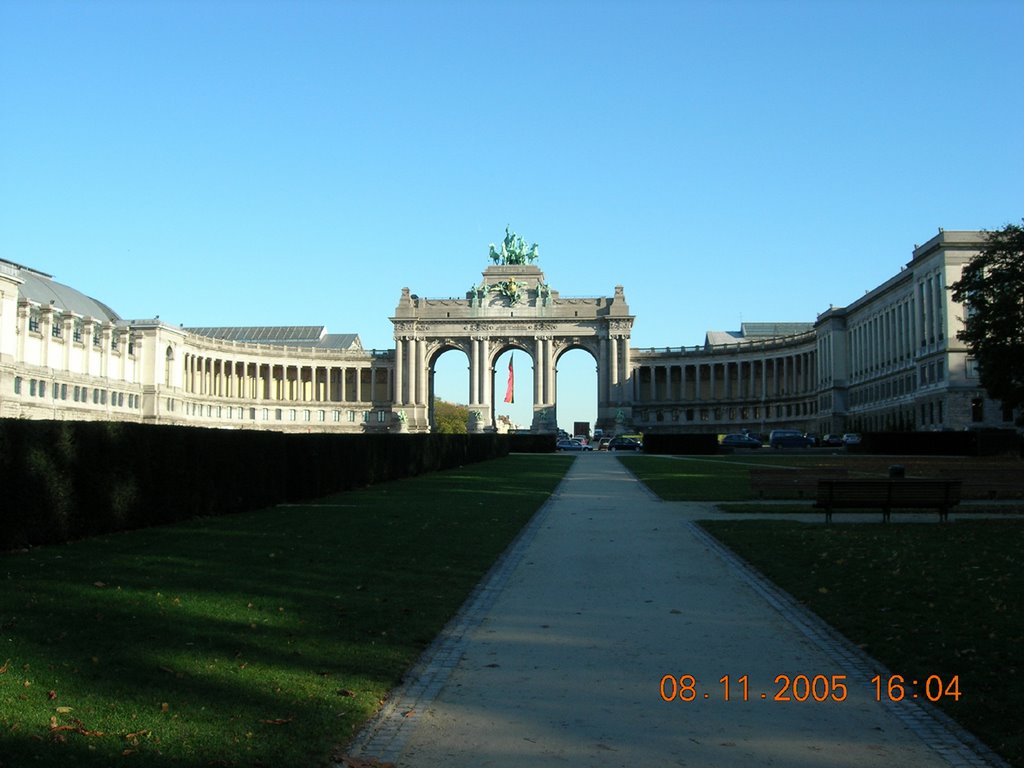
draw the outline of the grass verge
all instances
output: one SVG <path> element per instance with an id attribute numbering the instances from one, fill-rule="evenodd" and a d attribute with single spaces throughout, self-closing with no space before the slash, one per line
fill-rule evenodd
<path id="1" fill-rule="evenodd" d="M 662 499 L 670 501 L 738 501 L 750 499 L 749 467 L 745 457 L 697 458 L 680 459 L 654 456 L 623 455 L 616 453 L 618 460 L 632 473 Z"/>
<path id="2" fill-rule="evenodd" d="M 716 456 L 644 456 L 615 454 L 622 464 L 661 498 L 671 501 L 711 501 L 734 502 L 747 501 L 754 498 L 750 477 L 751 469 L 762 469 L 843 470 L 852 478 L 885 478 L 889 476 L 889 467 L 894 464 L 902 464 L 908 477 L 940 477 L 952 471 L 968 478 L 973 470 L 983 473 L 1005 473 L 1011 477 L 1020 476 L 1022 462 L 1015 458 L 943 457 L 903 457 L 816 453 L 780 453 L 768 451 Z M 1007 511 L 1004 504 L 994 506 L 997 511 Z"/>
<path id="3" fill-rule="evenodd" d="M 729 513 L 781 514 L 817 514 L 824 520 L 824 511 L 813 508 L 813 502 L 782 502 L 732 503 L 716 504 L 718 510 Z M 1011 502 L 998 504 L 990 504 L 973 502 L 956 507 L 953 513 L 957 515 L 969 514 L 986 515 L 1017 515 L 1024 514 L 1024 503 Z M 927 510 L 913 510 L 924 518 L 937 519 L 936 512 Z M 881 520 L 881 512 L 877 508 L 858 511 L 868 514 L 874 514 Z M 835 519 L 841 521 L 843 513 L 856 512 L 859 510 L 842 510 L 835 512 Z M 899 509 L 894 512 L 899 515 Z"/>
<path id="4" fill-rule="evenodd" d="M 944 525 L 880 524 L 822 526 L 783 521 L 704 521 L 703 527 L 896 674 L 921 681 L 934 674 L 947 681 L 958 675 L 962 697 L 957 701 L 944 697 L 938 705 L 1018 768 L 1024 768 L 1024 683 L 1020 651 L 1024 638 L 1024 614 L 1019 610 L 1024 589 L 1024 524 L 1012 521 L 981 520 Z"/>
<path id="5" fill-rule="evenodd" d="M 325 765 L 366 720 L 561 479 L 573 457 L 518 455 L 321 499 L 314 503 L 209 519 L 0 555 L 0 764 L 7 766 L 250 766 Z"/>

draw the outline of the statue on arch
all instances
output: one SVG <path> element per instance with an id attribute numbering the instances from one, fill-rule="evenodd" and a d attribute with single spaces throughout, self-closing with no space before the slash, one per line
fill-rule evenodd
<path id="1" fill-rule="evenodd" d="M 535 242 L 528 248 L 523 238 L 517 235 L 507 226 L 505 237 L 501 245 L 500 252 L 492 242 L 489 248 L 489 257 L 495 264 L 510 265 L 525 265 L 537 260 L 539 256 L 539 245 Z"/>

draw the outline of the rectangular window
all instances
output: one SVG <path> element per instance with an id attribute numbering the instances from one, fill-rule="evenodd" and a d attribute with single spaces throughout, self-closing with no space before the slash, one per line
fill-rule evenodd
<path id="1" fill-rule="evenodd" d="M 378 423 L 384 423 L 386 418 L 386 412 L 382 410 L 377 411 L 377 419 Z"/>
<path id="2" fill-rule="evenodd" d="M 338 423 L 341 419 L 341 412 L 337 410 L 333 411 L 333 420 Z"/>
<path id="3" fill-rule="evenodd" d="M 61 384 L 61 400 L 67 400 L 68 388 L 66 384 Z"/>
<path id="4" fill-rule="evenodd" d="M 82 342 L 83 332 L 83 323 L 79 320 L 75 320 L 73 326 L 73 341 L 80 343 Z"/>
<path id="5" fill-rule="evenodd" d="M 295 409 L 289 409 L 289 420 L 292 421 L 296 421 L 297 415 L 297 413 Z"/>
<path id="6" fill-rule="evenodd" d="M 62 338 L 63 333 L 63 329 L 61 321 L 55 317 L 51 317 L 51 336 L 54 338 Z"/>
<path id="7" fill-rule="evenodd" d="M 16 376 L 13 383 L 14 389 L 14 394 L 21 395 L 22 385 L 22 379 L 20 376 Z"/>
<path id="8" fill-rule="evenodd" d="M 28 327 L 29 331 L 39 333 L 40 331 L 40 319 L 41 317 L 38 311 L 30 311 L 28 322 Z"/>
<path id="9" fill-rule="evenodd" d="M 30 396 L 36 396 L 37 383 L 35 379 L 30 379 L 30 383 L 29 392 Z"/>
<path id="10" fill-rule="evenodd" d="M 100 330 L 94 326 L 93 329 L 92 343 L 95 348 L 101 348 L 102 344 L 102 336 Z"/>
<path id="11" fill-rule="evenodd" d="M 348 416 L 348 421 L 351 422 L 355 422 L 355 413 L 352 409 L 347 412 Z"/>

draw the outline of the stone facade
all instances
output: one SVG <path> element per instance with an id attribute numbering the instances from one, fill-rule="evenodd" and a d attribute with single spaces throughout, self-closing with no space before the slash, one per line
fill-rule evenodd
<path id="1" fill-rule="evenodd" d="M 709 332 L 702 346 L 637 349 L 629 345 L 633 319 L 620 285 L 610 297 L 563 298 L 533 263 L 493 264 L 461 298 L 423 299 L 403 288 L 393 318 L 395 349 L 363 350 L 357 335 L 333 336 L 320 327 L 293 329 L 184 329 L 154 319 L 123 320 L 110 308 L 35 270 L 0 260 L 0 418 L 117 420 L 295 431 L 424 431 L 430 429 L 434 363 L 445 350 L 460 349 L 468 356 L 471 429 L 495 429 L 494 361 L 507 350 L 519 350 L 533 359 L 533 430 L 553 431 L 557 424 L 557 362 L 569 349 L 586 349 L 597 363 L 598 427 L 610 431 L 764 432 L 782 426 L 820 433 L 898 429 L 927 430 L 1012 426 L 1014 415 L 986 397 L 969 354 L 956 337 L 965 309 L 951 301 L 948 286 L 959 278 L 963 266 L 983 245 L 983 232 L 942 232 L 914 250 L 912 260 L 894 276 L 846 307 L 831 307 L 809 323 L 745 324 L 739 332 Z"/>
<path id="2" fill-rule="evenodd" d="M 364 351 L 355 336 L 346 348 L 229 341 L 169 325 L 158 320 L 123 320 L 112 311 L 37 271 L 0 261 L 0 416 L 15 418 L 109 420 L 289 431 L 381 432 L 391 427 L 393 391 L 393 351 Z M 45 305 L 38 299 L 53 296 Z M 102 313 L 101 318 L 84 312 Z"/>
<path id="3" fill-rule="evenodd" d="M 557 361 L 571 349 L 586 349 L 598 362 L 598 426 L 614 430 L 617 415 L 621 424 L 628 418 L 629 336 L 633 320 L 620 285 L 611 298 L 564 298 L 548 286 L 540 269 L 532 265 L 494 265 L 483 271 L 482 280 L 459 299 L 422 299 L 404 288 L 393 318 L 396 348 L 396 407 L 405 413 L 409 430 L 429 430 L 432 374 L 437 357 L 451 349 L 463 350 L 470 362 L 470 428 L 476 432 L 494 427 L 494 361 L 507 350 L 520 350 L 533 357 L 533 431 L 554 432 L 557 428 Z"/>

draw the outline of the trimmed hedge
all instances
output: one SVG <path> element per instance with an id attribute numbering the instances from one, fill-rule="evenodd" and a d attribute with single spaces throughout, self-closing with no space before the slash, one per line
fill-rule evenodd
<path id="1" fill-rule="evenodd" d="M 991 456 L 1009 454 L 1020 454 L 1022 449 L 1021 437 L 1013 430 L 992 430 L 926 432 L 878 432 L 864 433 L 860 444 L 848 446 L 849 452 L 878 454 L 909 455 Z"/>
<path id="2" fill-rule="evenodd" d="M 644 452 L 650 454 L 699 455 L 717 454 L 719 450 L 717 434 L 691 433 L 646 433 L 643 439 Z"/>
<path id="3" fill-rule="evenodd" d="M 509 434 L 507 437 L 509 444 L 509 451 L 515 453 L 554 453 L 557 439 L 554 433 L 542 434 Z"/>
<path id="4" fill-rule="evenodd" d="M 2 419 L 0 423 L 0 494 L 4 509 L 0 526 L 0 550 L 64 541 L 110 532 L 167 523 L 192 517 L 228 514 L 312 498 L 380 482 L 499 457 L 509 453 L 508 440 L 495 434 L 467 435 L 427 434 L 305 434 L 106 422 L 45 421 Z"/>

